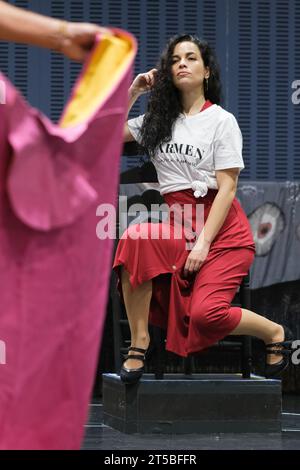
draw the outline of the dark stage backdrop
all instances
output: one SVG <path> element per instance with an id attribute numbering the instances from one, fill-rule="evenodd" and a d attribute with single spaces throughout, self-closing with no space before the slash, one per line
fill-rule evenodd
<path id="1" fill-rule="evenodd" d="M 80 0 L 9 0 L 15 5 L 55 17 L 79 21 L 90 21 L 105 25 L 111 25 L 129 30 L 137 37 L 139 48 L 135 65 L 135 74 L 145 71 L 156 65 L 161 50 L 169 37 L 178 33 L 194 33 L 206 39 L 215 47 L 221 67 L 224 93 L 223 106 L 237 117 L 243 134 L 245 169 L 240 176 L 242 183 L 248 180 L 299 181 L 300 177 L 300 0 Z M 37 48 L 0 42 L 0 68 L 24 94 L 31 104 L 39 108 L 56 122 L 59 117 L 73 83 L 80 69 L 80 65 L 68 61 L 58 54 Z M 281 322 L 286 318 L 299 332 L 300 285 L 299 281 L 253 290 L 253 308 Z M 111 338 L 106 341 L 109 336 L 105 335 L 103 347 L 101 367 L 104 371 L 112 358 Z M 299 391 L 299 373 L 297 379 L 295 368 L 289 372 L 287 388 Z M 131 117 L 145 112 L 146 100 L 143 96 L 133 107 Z M 137 165 L 139 158 L 133 156 L 123 158 L 123 170 Z M 108 332 L 111 318 L 108 314 Z"/>
<path id="2" fill-rule="evenodd" d="M 262 180 L 300 180 L 300 0 L 76 0 L 10 0 L 16 5 L 59 18 L 65 18 L 77 21 L 90 21 L 105 25 L 111 25 L 127 29 L 137 36 L 139 48 L 135 65 L 135 74 L 154 67 L 167 39 L 174 34 L 185 32 L 194 33 L 208 40 L 215 47 L 221 67 L 224 92 L 224 107 L 235 114 L 241 127 L 244 139 L 244 156 L 246 167 L 241 174 L 241 179 Z M 0 67 L 23 92 L 31 103 L 41 109 L 54 120 L 58 119 L 73 82 L 80 68 L 79 64 L 71 63 L 58 54 L 21 45 L 0 43 Z M 132 109 L 133 116 L 144 112 L 146 98 L 141 98 Z M 137 165 L 137 158 L 132 157 L 123 159 L 123 169 Z"/>

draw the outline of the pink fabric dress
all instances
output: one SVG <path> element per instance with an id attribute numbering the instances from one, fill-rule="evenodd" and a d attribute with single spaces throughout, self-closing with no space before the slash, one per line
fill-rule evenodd
<path id="1" fill-rule="evenodd" d="M 96 210 L 102 202 L 115 205 L 117 196 L 119 169 L 119 158 L 122 147 L 123 128 L 127 109 L 127 96 L 134 56 L 103 104 L 86 122 L 70 129 L 62 129 L 26 103 L 9 81 L 0 73 L 0 79 L 6 87 L 6 104 L 0 104 L 0 281 L 1 288 L 0 335 L 1 346 L 5 345 L 5 356 L 0 363 L 0 449 L 79 449 L 83 435 L 105 317 L 113 239 L 99 240 L 96 234 L 97 219 Z"/>

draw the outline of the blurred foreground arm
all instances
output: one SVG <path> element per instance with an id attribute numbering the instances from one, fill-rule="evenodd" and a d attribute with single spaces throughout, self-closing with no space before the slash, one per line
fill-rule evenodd
<path id="1" fill-rule="evenodd" d="M 0 0 L 0 40 L 10 41 L 30 44 L 55 50 L 62 53 L 72 60 L 83 61 L 88 53 L 94 42 L 95 36 L 98 33 L 112 34 L 110 30 L 90 23 L 75 23 L 48 17 L 19 8 Z"/>

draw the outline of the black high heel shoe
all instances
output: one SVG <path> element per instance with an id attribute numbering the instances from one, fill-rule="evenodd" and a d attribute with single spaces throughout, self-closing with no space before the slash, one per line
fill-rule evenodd
<path id="1" fill-rule="evenodd" d="M 279 362 L 272 364 L 267 364 L 266 362 L 265 369 L 265 378 L 279 378 L 280 374 L 288 367 L 289 363 L 289 358 L 292 351 L 293 334 L 289 328 L 282 324 L 284 331 L 284 339 L 282 342 L 278 342 L 267 344 L 265 347 L 266 354 L 275 354 L 284 356 Z M 270 349 L 275 346 L 276 347 L 281 347 L 281 349 Z"/>
<path id="2" fill-rule="evenodd" d="M 138 348 L 134 347 L 129 347 L 127 352 L 132 351 L 142 353 L 142 354 L 136 355 L 137 354 L 131 355 L 128 354 L 124 356 L 124 361 L 125 363 L 127 359 L 137 359 L 143 362 L 143 366 L 140 368 L 129 369 L 123 366 L 122 367 L 120 371 L 120 377 L 123 382 L 127 384 L 134 384 L 138 382 L 144 372 L 144 368 L 147 350 L 147 349 Z"/>

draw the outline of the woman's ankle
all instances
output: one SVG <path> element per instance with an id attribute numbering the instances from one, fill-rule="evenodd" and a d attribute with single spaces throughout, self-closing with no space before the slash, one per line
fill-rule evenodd
<path id="1" fill-rule="evenodd" d="M 145 334 L 137 337 L 131 340 L 131 347 L 133 348 L 137 348 L 142 349 L 145 351 L 144 353 L 136 351 L 130 350 L 129 349 L 127 359 L 122 366 L 130 370 L 131 369 L 141 368 L 144 364 L 144 360 L 146 352 L 149 346 L 150 341 L 150 337 L 149 334 Z M 141 359 L 130 359 L 130 356 L 141 356 Z"/>
<path id="2" fill-rule="evenodd" d="M 149 345 L 150 341 L 150 335 L 148 334 L 144 334 L 142 335 L 138 335 L 140 336 L 131 339 L 131 347 L 135 347 L 145 349 L 147 349 Z"/>
<path id="3" fill-rule="evenodd" d="M 279 323 L 272 333 L 272 336 L 267 340 L 264 342 L 267 344 L 278 342 L 280 342 L 284 340 L 284 330 L 282 326 Z"/>

